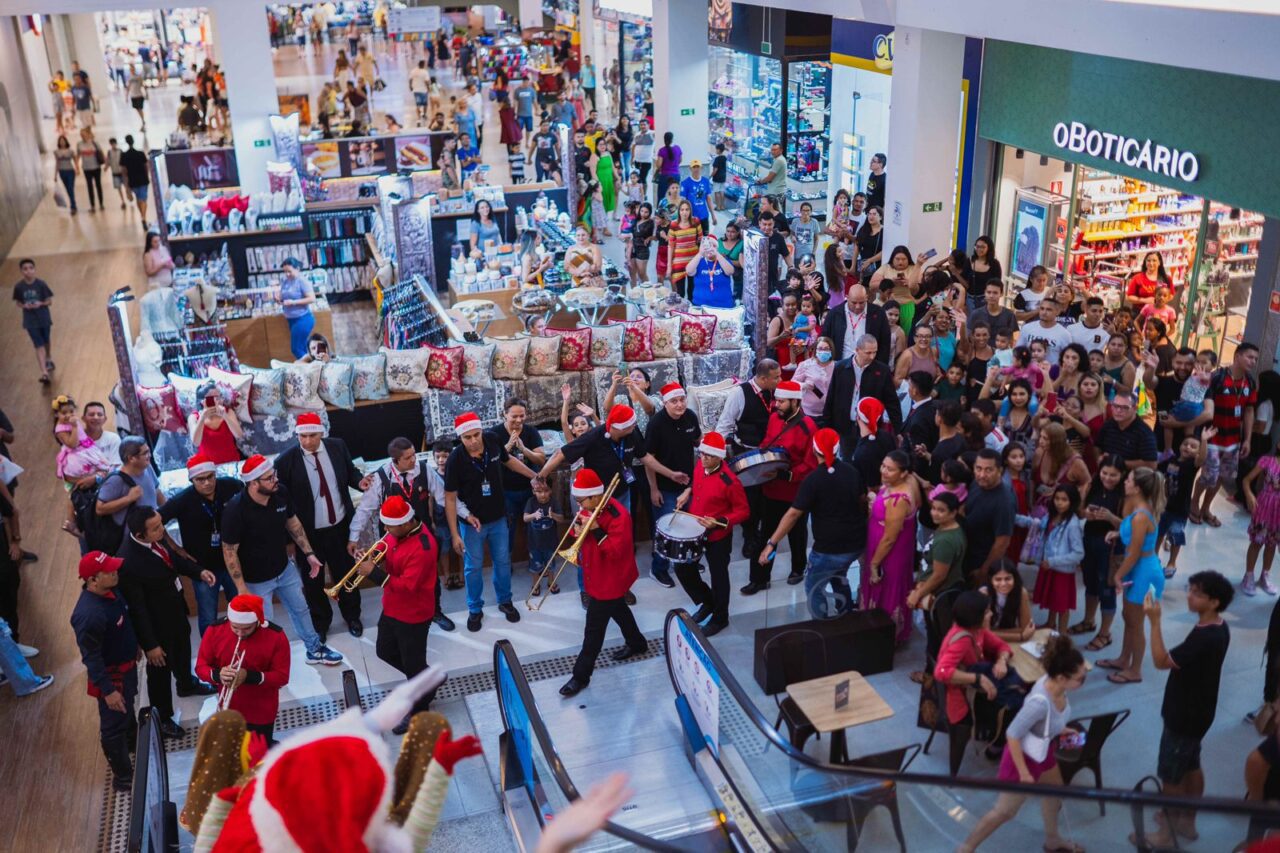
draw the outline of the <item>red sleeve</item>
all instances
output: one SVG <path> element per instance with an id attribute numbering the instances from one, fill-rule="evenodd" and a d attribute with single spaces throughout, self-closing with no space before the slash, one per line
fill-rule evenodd
<path id="1" fill-rule="evenodd" d="M 795 460 L 798 456 L 799 461 L 792 465 L 790 481 L 794 483 L 802 482 L 808 475 L 817 468 L 817 461 L 812 446 L 811 433 L 801 428 L 797 428 L 792 431 L 796 435 L 791 442 L 792 446 L 790 455 Z"/>
<path id="2" fill-rule="evenodd" d="M 272 632 L 274 644 L 268 670 L 262 672 L 262 685 L 278 689 L 288 684 L 291 664 L 289 642 L 283 631 L 272 628 L 258 630 L 268 630 Z"/>
<path id="3" fill-rule="evenodd" d="M 632 527 L 630 517 L 624 513 L 614 514 L 603 510 L 598 517 L 597 524 L 605 535 L 602 541 L 598 541 L 597 545 L 603 558 L 611 565 L 620 565 L 626 562 L 633 562 L 635 558 L 634 551 Z"/>
<path id="4" fill-rule="evenodd" d="M 956 632 L 954 628 L 944 639 L 938 657 L 934 672 L 935 679 L 949 685 L 951 678 L 964 660 L 965 654 L 971 647 L 965 640 L 953 641 Z"/>
<path id="5" fill-rule="evenodd" d="M 744 523 L 749 519 L 750 512 L 744 487 L 737 478 L 733 478 L 728 487 L 729 509 L 728 514 L 725 519 L 726 523 L 731 527 Z"/>
<path id="6" fill-rule="evenodd" d="M 1139 296 L 1138 276 L 1136 275 L 1131 278 L 1126 288 L 1126 295 L 1132 297 Z"/>
<path id="7" fill-rule="evenodd" d="M 1011 648 L 1006 642 L 989 630 L 984 628 L 979 637 L 979 643 L 983 652 L 984 658 L 994 658 L 1006 653 L 1011 654 Z"/>
<path id="8" fill-rule="evenodd" d="M 217 685 L 219 682 L 213 670 L 213 645 L 217 634 L 211 629 L 206 631 L 200 643 L 195 669 L 197 678 L 207 683 Z"/>

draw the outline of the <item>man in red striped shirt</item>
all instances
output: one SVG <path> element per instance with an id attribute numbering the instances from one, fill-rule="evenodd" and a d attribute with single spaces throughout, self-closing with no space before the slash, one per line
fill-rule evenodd
<path id="1" fill-rule="evenodd" d="M 1257 384 L 1253 376 L 1258 360 L 1258 346 L 1245 342 L 1237 348 L 1230 366 L 1220 368 L 1212 375 L 1205 397 L 1202 418 L 1209 416 L 1218 433 L 1209 439 L 1208 454 L 1192 496 L 1189 518 L 1193 524 L 1206 523 L 1214 527 L 1221 527 L 1221 521 L 1210 511 L 1212 502 L 1219 490 L 1222 479 L 1234 480 L 1240 457 L 1249 455 L 1257 397 Z M 1253 577 L 1246 574 L 1245 583 L 1246 591 L 1253 588 Z"/>

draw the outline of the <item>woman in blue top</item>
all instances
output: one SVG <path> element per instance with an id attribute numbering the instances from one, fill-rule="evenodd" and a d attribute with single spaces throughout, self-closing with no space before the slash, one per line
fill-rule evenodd
<path id="1" fill-rule="evenodd" d="M 1149 591 L 1158 603 L 1162 596 L 1165 580 L 1160 560 L 1156 552 L 1157 530 L 1156 520 L 1164 509 L 1165 495 L 1163 476 L 1151 468 L 1138 468 L 1131 471 L 1125 481 L 1125 501 L 1133 510 L 1122 520 L 1119 531 L 1107 534 L 1108 542 L 1118 538 L 1125 547 L 1125 556 L 1113 575 L 1112 582 L 1123 599 L 1124 634 L 1121 653 L 1117 658 L 1098 662 L 1098 666 L 1115 670 L 1107 679 L 1113 683 L 1122 684 L 1142 682 L 1141 667 L 1146 645 L 1144 630 L 1144 600 Z"/>
<path id="2" fill-rule="evenodd" d="M 692 305 L 720 308 L 734 308 L 733 264 L 720 253 L 717 240 L 713 237 L 707 237 L 702 240 L 699 253 L 690 261 L 686 268 L 686 275 L 694 281 L 691 296 Z"/>
<path id="3" fill-rule="evenodd" d="M 283 314 L 289 325 L 291 351 L 295 358 L 300 358 L 308 353 L 307 340 L 314 328 L 315 322 L 309 306 L 317 300 L 311 283 L 298 274 L 302 264 L 295 258 L 290 257 L 282 263 L 282 275 L 276 295 L 283 307 Z"/>
<path id="4" fill-rule="evenodd" d="M 501 229 L 494 219 L 493 210 L 489 201 L 482 199 L 475 203 L 473 210 L 474 216 L 471 225 L 470 245 L 472 253 L 483 252 L 488 241 L 492 241 L 494 248 L 503 242 Z"/>

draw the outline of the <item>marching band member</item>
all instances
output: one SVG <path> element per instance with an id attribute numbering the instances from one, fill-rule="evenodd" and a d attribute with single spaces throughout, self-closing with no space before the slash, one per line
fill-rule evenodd
<path id="1" fill-rule="evenodd" d="M 678 497 L 690 484 L 696 460 L 696 451 L 701 433 L 698 417 L 688 408 L 686 391 L 675 381 L 662 386 L 663 410 L 654 413 L 649 422 L 645 438 L 647 449 L 653 461 L 646 469 L 652 507 L 651 514 L 654 528 L 659 519 L 672 511 Z M 669 588 L 676 584 L 670 577 L 668 562 L 654 550 L 651 560 L 651 576 L 659 583 Z"/>
<path id="2" fill-rule="evenodd" d="M 699 607 L 693 618 L 699 622 L 709 619 L 703 629 L 707 636 L 715 635 L 727 627 L 730 585 L 729 574 L 733 527 L 746 521 L 749 513 L 745 491 L 739 480 L 724 464 L 727 453 L 725 440 L 719 433 L 709 432 L 703 436 L 697 450 L 701 463 L 695 468 L 691 485 L 676 499 L 676 509 L 689 504 L 689 511 L 708 532 L 704 551 L 711 578 L 710 588 L 701 578 L 699 565 L 695 563 L 681 563 L 676 566 L 676 575 L 685 591 Z"/>
<path id="3" fill-rule="evenodd" d="M 279 705 L 279 691 L 289 682 L 291 659 L 289 642 L 283 628 L 265 619 L 263 598 L 252 594 L 240 594 L 228 603 L 227 616 L 210 626 L 200 644 L 196 666 L 197 675 L 203 680 L 220 685 L 219 698 L 220 709 L 230 709 L 242 713 L 248 730 L 262 733 L 269 743 L 274 743 L 273 732 Z"/>
<path id="4" fill-rule="evenodd" d="M 383 588 L 382 613 L 379 621 L 376 654 L 380 659 L 399 670 L 409 679 L 426 669 L 426 658 L 428 634 L 435 611 L 437 580 L 437 544 L 427 528 L 415 515 L 414 509 L 400 496 L 392 496 L 381 505 L 379 517 L 387 532 L 383 566 L 389 578 Z M 415 713 L 428 710 L 436 690 L 431 690 L 416 701 L 410 711 L 392 731 L 403 735 L 408 729 L 410 717 Z M 368 560 L 359 567 L 358 573 L 366 578 L 374 569 L 373 560 Z"/>
<path id="5" fill-rule="evenodd" d="M 775 406 L 770 416 L 761 447 L 769 448 L 780 447 L 786 451 L 789 465 L 787 469 L 762 486 L 763 502 L 763 530 L 767 533 L 775 529 L 792 504 L 803 480 L 817 466 L 811 446 L 812 437 L 818 430 L 815 421 L 801 410 L 802 387 L 794 381 L 783 381 L 778 384 L 774 394 Z M 791 551 L 791 565 L 787 583 L 794 586 L 804 579 L 808 539 L 806 519 L 801 518 L 792 528 L 788 535 Z M 740 590 L 746 596 L 769 588 L 772 564 L 751 560 L 750 565 L 750 582 Z"/>
<path id="6" fill-rule="evenodd" d="M 633 541 L 631 516 L 618 499 L 612 498 L 602 508 L 588 531 L 580 553 L 588 601 L 582 649 L 574 665 L 572 678 L 559 689 L 562 696 L 572 697 L 588 686 L 610 618 L 621 628 L 626 645 L 612 655 L 615 661 L 625 660 L 647 651 L 647 644 L 624 597 L 638 577 Z M 580 502 L 581 510 L 574 522 L 574 537 L 582 534 L 581 526 L 601 502 L 606 487 L 591 468 L 583 468 L 576 476 L 571 487 L 572 495 Z"/>
<path id="7" fill-rule="evenodd" d="M 738 452 L 761 447 L 774 404 L 773 393 L 781 378 L 781 369 L 777 361 L 767 358 L 757 360 L 753 377 L 747 382 L 738 384 L 728 395 L 714 430 L 736 446 Z M 762 530 L 763 491 L 759 485 L 746 488 L 751 514 L 744 526 L 743 557 L 750 558 L 760 550 L 757 544 L 767 532 Z"/>

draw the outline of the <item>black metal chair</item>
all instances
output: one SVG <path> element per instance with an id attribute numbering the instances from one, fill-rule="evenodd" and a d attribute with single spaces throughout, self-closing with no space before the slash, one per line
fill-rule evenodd
<path id="1" fill-rule="evenodd" d="M 1095 778 L 1095 788 L 1103 788 L 1101 757 L 1102 750 L 1108 738 L 1130 715 L 1130 709 L 1079 718 L 1070 722 L 1069 726 L 1085 732 L 1086 738 L 1083 748 L 1073 749 L 1055 748 L 1055 756 L 1065 784 L 1070 784 L 1074 776 L 1083 769 L 1091 770 Z M 1099 800 L 1101 815 L 1105 816 L 1105 802 Z"/>
<path id="2" fill-rule="evenodd" d="M 812 629 L 800 628 L 782 632 L 769 639 L 762 651 L 767 671 L 773 672 L 776 665 L 781 672 L 785 686 L 825 675 L 828 671 L 824 639 L 820 633 Z M 774 727 L 779 731 L 785 722 L 789 742 L 797 749 L 803 751 L 805 744 L 810 737 L 820 738 L 820 733 L 795 702 L 789 697 L 780 699 L 774 694 L 779 713 Z"/>
<path id="3" fill-rule="evenodd" d="M 849 851 L 856 850 L 866 820 L 875 808 L 882 806 L 889 811 L 895 834 L 904 853 L 907 849 L 896 794 L 896 783 L 891 779 L 886 779 L 876 788 L 858 795 L 846 797 L 850 811 L 847 841 Z M 849 767 L 903 773 L 921 751 L 921 745 L 917 743 L 905 747 L 852 759 L 844 764 Z"/>

